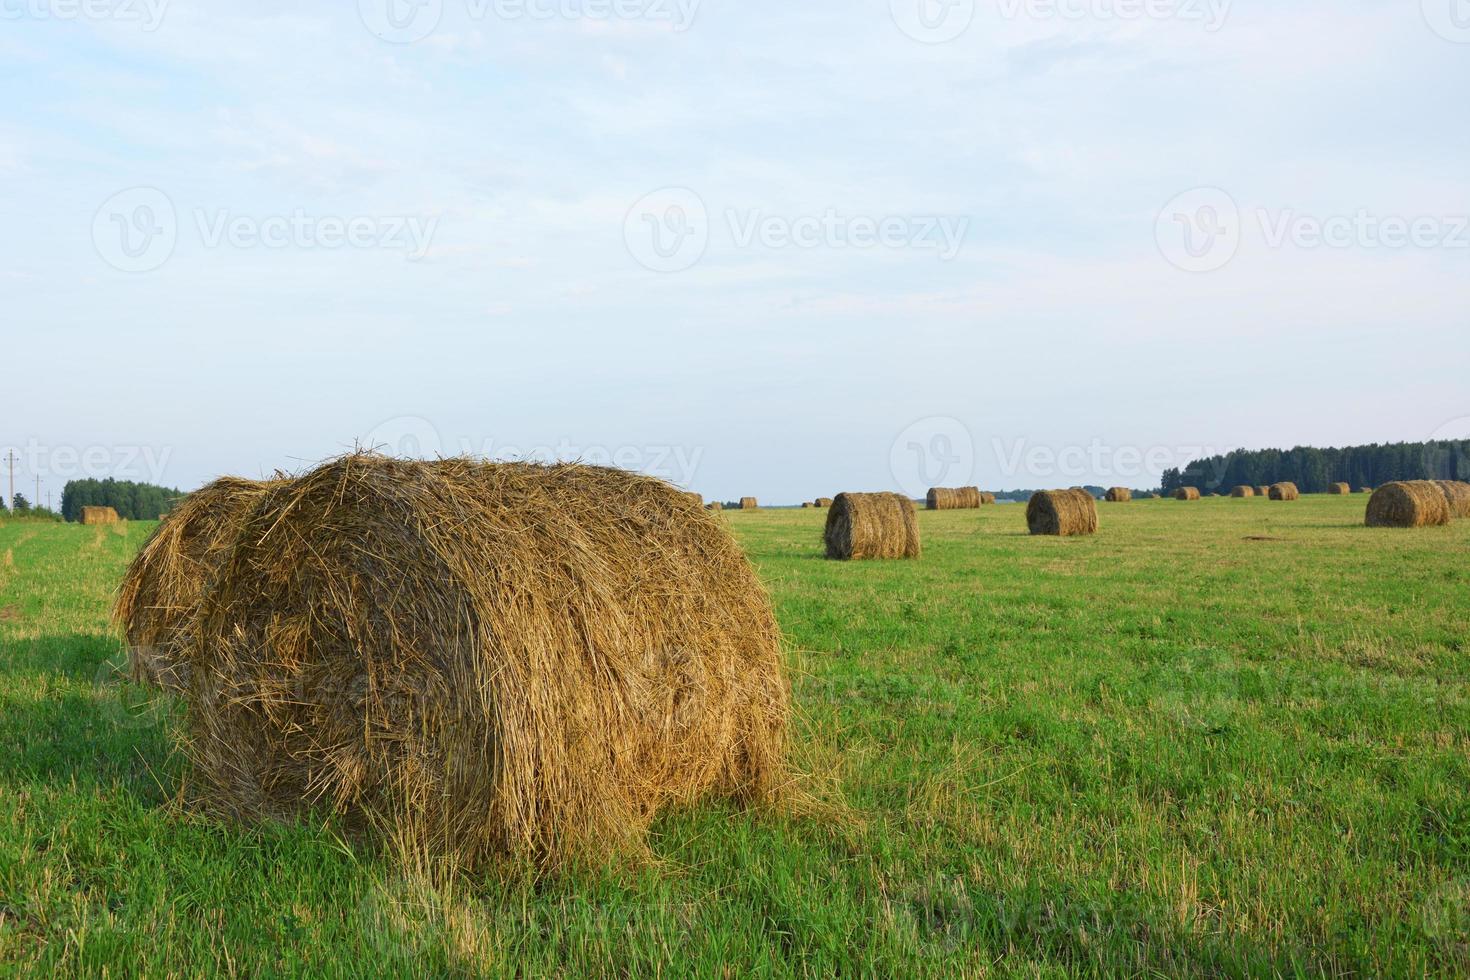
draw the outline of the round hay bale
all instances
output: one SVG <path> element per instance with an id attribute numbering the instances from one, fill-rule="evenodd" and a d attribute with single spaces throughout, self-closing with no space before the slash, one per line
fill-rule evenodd
<path id="1" fill-rule="evenodd" d="M 994 505 L 997 501 L 996 495 L 994 493 L 986 492 L 981 492 L 979 496 L 980 498 L 980 504 L 983 506 Z"/>
<path id="2" fill-rule="evenodd" d="M 1374 492 L 1373 488 L 1369 487 L 1360 487 L 1357 492 L 1360 494 L 1370 494 Z"/>
<path id="3" fill-rule="evenodd" d="M 757 498 L 753 497 L 742 497 L 740 501 L 740 509 L 745 510 L 754 510 L 759 509 Z"/>
<path id="4" fill-rule="evenodd" d="M 1441 480 L 1435 481 L 1447 499 L 1451 517 L 1457 519 L 1470 517 L 1470 483 L 1458 481 Z"/>
<path id="5" fill-rule="evenodd" d="M 1131 502 L 1133 498 L 1132 490 L 1122 487 L 1113 487 L 1108 490 L 1105 496 L 1106 501 L 1111 502 Z"/>
<path id="6" fill-rule="evenodd" d="M 1337 482 L 1329 485 L 1327 492 L 1330 495 L 1351 495 L 1351 488 L 1350 484 L 1343 482 Z"/>
<path id="7" fill-rule="evenodd" d="M 130 672 L 134 680 L 180 691 L 188 685 L 187 643 L 206 585 L 229 557 L 243 521 L 268 490 L 284 482 L 223 477 L 188 495 L 154 531 L 126 570 L 112 613 L 113 622 L 122 630 L 128 644 Z"/>
<path id="8" fill-rule="evenodd" d="M 1374 492 L 1367 505 L 1366 524 L 1370 527 L 1392 527 L 1409 528 L 1447 525 L 1451 519 L 1451 511 L 1447 497 L 1441 488 L 1433 481 L 1399 481 L 1383 485 Z"/>
<path id="9" fill-rule="evenodd" d="M 1095 534 L 1100 526 L 1095 500 L 1084 490 L 1040 491 L 1034 494 L 1028 504 L 1026 516 L 1031 535 L 1077 536 Z"/>
<path id="10" fill-rule="evenodd" d="M 1263 497 L 1269 497 L 1270 493 L 1270 486 L 1264 485 L 1255 487 L 1257 497 L 1258 496 Z"/>
<path id="11" fill-rule="evenodd" d="M 1176 490 L 1173 495 L 1174 499 L 1184 501 L 1197 501 L 1201 499 L 1200 491 L 1196 488 L 1192 487 L 1181 487 Z"/>
<path id="12" fill-rule="evenodd" d="M 963 488 L 930 488 L 926 498 L 926 505 L 929 510 L 975 509 L 982 507 L 982 497 L 978 487 L 965 487 Z"/>
<path id="13" fill-rule="evenodd" d="M 704 503 L 704 500 L 701 493 L 689 491 L 685 495 L 697 506 L 702 507 Z"/>
<path id="14" fill-rule="evenodd" d="M 486 463 L 463 459 L 419 462 L 362 454 L 335 460 L 267 494 L 253 510 L 201 607 L 196 641 L 189 648 L 188 747 L 209 801 L 228 815 L 281 818 L 313 805 L 340 814 L 346 827 L 375 829 L 412 855 L 428 855 L 464 868 L 501 854 L 546 868 L 643 848 L 648 824 L 661 809 L 718 794 L 746 804 L 774 801 L 789 779 L 785 765 L 788 690 L 771 603 L 747 560 L 725 529 L 667 483 L 628 472 L 578 464 Z"/>
<path id="15" fill-rule="evenodd" d="M 841 493 L 835 499 L 828 513 L 824 536 L 827 558 L 837 560 L 898 559 L 920 558 L 922 550 L 914 501 L 896 493 Z"/>
<path id="16" fill-rule="evenodd" d="M 819 497 L 815 501 L 816 507 L 824 509 L 831 507 L 833 502 L 832 498 Z"/>
<path id="17" fill-rule="evenodd" d="M 1252 498 L 1257 495 L 1254 487 L 1247 485 L 1240 485 L 1233 488 L 1231 494 L 1232 498 Z"/>
<path id="18" fill-rule="evenodd" d="M 1276 501 L 1294 501 L 1299 499 L 1300 495 L 1299 488 L 1292 482 L 1283 482 L 1272 485 L 1269 490 L 1269 499 Z"/>
<path id="19" fill-rule="evenodd" d="M 800 505 L 802 509 L 814 509 L 816 505 L 812 502 L 804 502 Z"/>
<path id="20" fill-rule="evenodd" d="M 712 512 L 724 510 L 723 502 L 715 501 L 707 504 L 705 509 Z"/>
<path id="21" fill-rule="evenodd" d="M 81 511 L 81 524 L 91 526 L 116 524 L 120 522 L 120 518 L 116 510 L 110 506 L 82 506 Z"/>

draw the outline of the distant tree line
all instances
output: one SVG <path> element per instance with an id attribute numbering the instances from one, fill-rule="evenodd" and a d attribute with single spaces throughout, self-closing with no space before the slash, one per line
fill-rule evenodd
<path id="1" fill-rule="evenodd" d="M 73 522 L 80 521 L 83 506 L 109 506 L 115 509 L 120 517 L 131 520 L 152 520 L 169 511 L 177 500 L 185 495 L 179 490 L 143 483 L 108 478 L 103 480 L 87 479 L 69 481 L 62 490 L 61 513 L 65 520 Z"/>
<path id="2" fill-rule="evenodd" d="M 45 507 L 33 504 L 27 499 L 23 493 L 17 492 L 11 502 L 11 507 L 7 509 L 4 502 L 3 495 L 0 495 L 0 516 L 7 516 L 18 519 L 45 520 L 60 520 L 59 516 Z"/>
<path id="3" fill-rule="evenodd" d="M 1182 469 L 1172 468 L 1163 472 L 1162 491 L 1167 494 L 1189 485 L 1210 493 L 1238 485 L 1264 485 L 1292 481 L 1305 493 L 1324 493 L 1332 483 L 1347 482 L 1354 488 L 1378 486 L 1396 480 L 1431 479 L 1470 480 L 1470 439 L 1416 443 L 1398 443 L 1339 448 L 1298 447 L 1290 450 L 1239 450 L 1190 463 Z"/>

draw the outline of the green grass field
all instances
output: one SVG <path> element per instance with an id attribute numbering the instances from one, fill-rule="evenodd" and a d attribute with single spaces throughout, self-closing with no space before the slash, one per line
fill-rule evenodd
<path id="1" fill-rule="evenodd" d="M 1470 650 L 1470 522 L 1414 532 L 1363 528 L 1364 497 L 1101 504 L 1103 531 L 1093 539 L 1031 539 L 1018 505 L 921 515 L 926 556 L 918 562 L 837 564 L 820 558 L 821 511 L 766 511 L 725 516 L 771 589 L 793 672 L 796 758 L 834 814 L 797 818 L 702 807 L 657 821 L 650 867 L 552 878 L 488 877 L 430 886 L 322 821 L 255 829 L 216 825 L 188 811 L 187 768 L 169 750 L 178 707 L 118 681 L 123 648 L 106 623 L 112 589 L 152 524 L 113 529 L 0 523 L 0 973 L 176 976 L 306 974 L 708 975 L 1416 974 L 1470 972 Z"/>

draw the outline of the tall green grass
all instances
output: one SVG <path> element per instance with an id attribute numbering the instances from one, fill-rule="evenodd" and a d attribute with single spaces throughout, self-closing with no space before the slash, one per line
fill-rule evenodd
<path id="1" fill-rule="evenodd" d="M 1152 501 L 1101 505 L 1103 532 L 1090 539 L 1031 539 L 1018 506 L 922 514 L 925 557 L 916 562 L 830 564 L 820 558 L 820 512 L 770 510 L 725 516 L 761 570 L 789 639 L 798 763 L 848 817 L 778 818 L 703 806 L 656 822 L 653 866 L 535 881 L 511 871 L 433 884 L 320 819 L 254 829 L 219 825 L 189 814 L 187 769 L 169 750 L 178 707 L 120 682 L 121 647 L 105 622 L 112 589 L 151 524 L 106 528 L 0 523 L 0 970 L 42 975 L 695 974 L 699 976 L 1138 973 L 1181 974 L 1438 974 L 1470 972 L 1470 706 L 1467 702 L 1470 523 L 1403 533 L 1362 528 L 1363 497 L 1311 497 L 1289 504 L 1260 500 Z"/>

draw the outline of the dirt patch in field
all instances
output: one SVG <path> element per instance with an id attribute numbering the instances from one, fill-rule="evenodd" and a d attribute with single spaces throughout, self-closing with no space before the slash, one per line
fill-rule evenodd
<path id="1" fill-rule="evenodd" d="M 1268 536 L 1245 536 L 1242 540 L 1257 542 L 1283 542 L 1287 540 L 1283 538 Z"/>
<path id="2" fill-rule="evenodd" d="M 7 622 L 16 621 L 21 618 L 21 612 L 19 606 L 12 604 L 0 608 L 0 622 Z"/>

